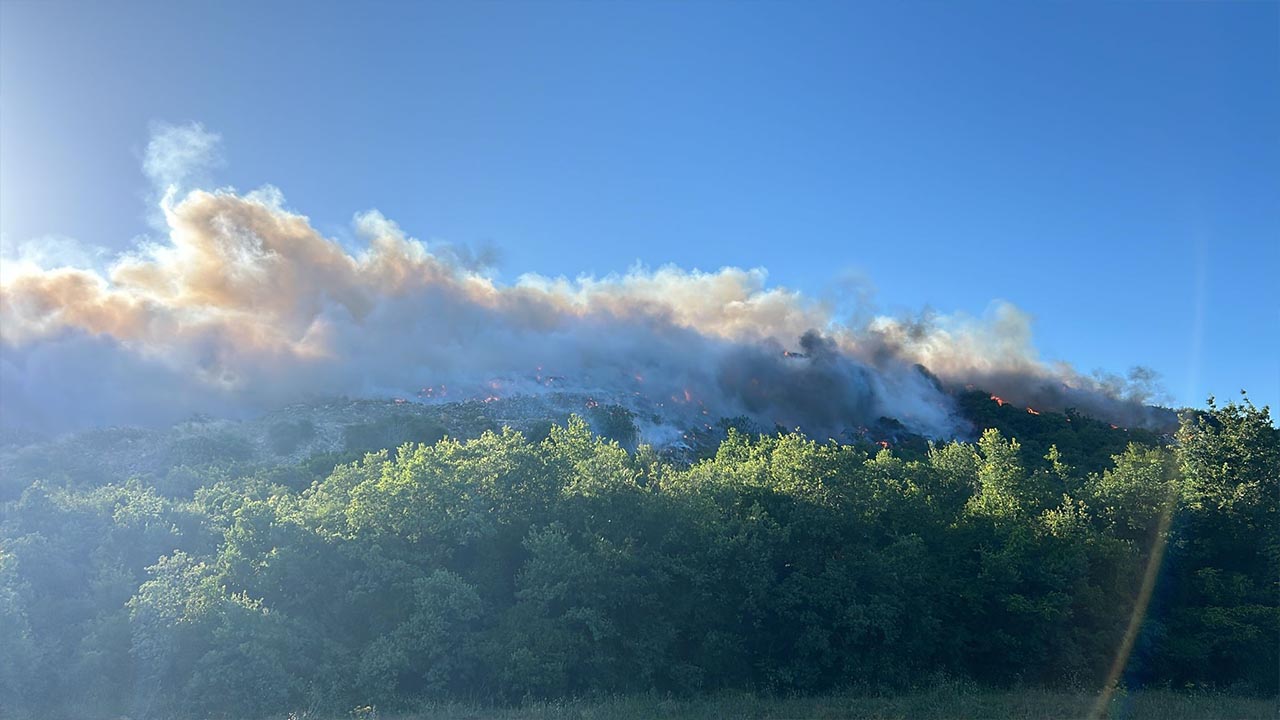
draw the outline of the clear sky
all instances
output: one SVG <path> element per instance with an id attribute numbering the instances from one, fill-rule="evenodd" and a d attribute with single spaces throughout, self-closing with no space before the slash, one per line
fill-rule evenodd
<path id="1" fill-rule="evenodd" d="M 54 235 L 121 250 L 147 229 L 147 187 L 140 160 L 153 124 L 197 121 L 222 136 L 225 161 L 215 180 L 245 190 L 270 183 L 326 233 L 347 239 L 353 214 L 375 207 L 418 238 L 497 248 L 505 281 L 527 272 L 570 276 L 624 271 L 635 262 L 712 270 L 724 265 L 768 268 L 770 281 L 820 296 L 857 277 L 873 282 L 881 311 L 981 312 L 999 298 L 1032 313 L 1041 356 L 1119 373 L 1140 363 L 1160 371 L 1175 404 L 1193 404 L 1248 388 L 1257 402 L 1280 404 L 1280 3 L 935 4 L 807 3 L 550 3 L 0 2 L 0 231 L 9 244 Z"/>

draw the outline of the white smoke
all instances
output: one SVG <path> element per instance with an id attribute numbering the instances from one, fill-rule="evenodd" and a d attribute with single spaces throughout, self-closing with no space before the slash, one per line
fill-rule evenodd
<path id="1" fill-rule="evenodd" d="M 161 200 L 167 196 L 176 196 L 191 188 L 208 184 L 212 171 L 224 163 L 219 150 L 221 138 L 218 134 L 207 131 L 199 122 L 181 125 L 158 124 L 154 126 L 143 160 L 143 171 Z"/>
<path id="2" fill-rule="evenodd" d="M 286 209 L 280 192 L 270 187 L 246 194 L 186 187 L 216 156 L 217 136 L 192 126 L 162 129 L 148 148 L 145 169 L 160 190 L 164 236 L 93 268 L 31 256 L 6 260 L 0 276 L 0 379 L 5 423 L 56 428 L 101 424 L 170 422 L 195 411 L 237 415 L 313 395 L 466 397 L 557 389 L 597 394 L 611 402 L 643 402 L 677 422 L 697 415 L 753 417 L 763 423 L 830 431 L 887 416 L 931 437 L 958 431 L 949 387 L 974 382 L 1012 396 L 1037 397 L 1048 407 L 1098 396 L 1110 402 L 1121 390 L 1036 359 L 1027 316 L 1001 304 L 984 320 L 936 316 L 913 321 L 878 317 L 857 326 L 837 320 L 830 306 L 784 288 L 768 286 L 765 271 L 727 267 L 712 273 L 665 267 L 600 278 L 550 278 L 528 275 L 509 285 L 496 284 L 455 248 L 436 249 L 414 239 L 375 210 L 356 216 L 355 229 L 365 246 L 355 254 L 317 232 L 306 217 Z"/>

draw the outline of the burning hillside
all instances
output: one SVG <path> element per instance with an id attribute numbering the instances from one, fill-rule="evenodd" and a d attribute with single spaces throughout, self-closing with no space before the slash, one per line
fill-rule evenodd
<path id="1" fill-rule="evenodd" d="M 598 278 L 525 277 L 504 286 L 449 252 L 415 240 L 374 210 L 355 218 L 364 247 L 353 252 L 320 233 L 272 188 L 244 194 L 228 190 L 181 190 L 172 184 L 161 203 L 166 237 L 144 244 L 97 269 L 11 257 L 0 272 L 0 381 L 4 425 L 56 430 L 79 426 L 167 423 L 196 412 L 243 417 L 312 396 L 337 394 L 434 402 L 571 392 L 658 416 L 664 433 L 695 425 L 704 417 L 747 417 L 766 426 L 802 427 L 820 436 L 889 416 L 922 436 L 947 437 L 962 431 L 950 391 L 975 382 L 1020 405 L 1052 410 L 1072 406 L 1127 425 L 1142 424 L 1150 378 L 1139 373 L 1130 384 L 1103 381 L 1036 359 L 1026 316 L 1008 304 L 996 304 L 985 321 L 935 315 L 910 321 L 885 317 L 858 324 L 845 322 L 827 304 L 767 283 L 764 270 L 686 271 L 671 267 Z"/>

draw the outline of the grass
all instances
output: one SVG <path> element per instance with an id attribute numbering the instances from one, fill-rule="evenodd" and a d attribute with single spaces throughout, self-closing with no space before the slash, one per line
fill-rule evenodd
<path id="1" fill-rule="evenodd" d="M 515 708 L 491 708 L 459 704 L 430 705 L 415 714 L 394 716 L 394 720 L 615 720 L 619 718 L 700 720 L 725 719 L 780 720 L 788 719 L 909 720 L 993 719 L 1026 720 L 1090 718 L 1098 695 L 1089 692 L 1034 689 L 995 691 L 945 684 L 931 689 L 890 696 L 843 694 L 781 698 L 760 697 L 745 693 L 732 693 L 685 699 L 643 695 L 553 702 L 538 702 Z M 1110 720 L 1273 720 L 1280 717 L 1280 700 L 1214 693 L 1184 693 L 1158 689 L 1117 694 L 1100 717 Z M 351 714 L 364 720 L 393 720 L 368 710 Z"/>

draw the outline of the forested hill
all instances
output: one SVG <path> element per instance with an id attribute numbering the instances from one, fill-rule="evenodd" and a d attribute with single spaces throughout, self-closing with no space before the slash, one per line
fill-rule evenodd
<path id="1" fill-rule="evenodd" d="M 250 420 L 234 421 L 198 415 L 168 428 L 105 427 L 53 438 L 40 438 L 10 431 L 0 435 L 0 501 L 14 499 L 34 481 L 79 487 L 101 485 L 136 477 L 169 496 L 188 496 L 211 476 L 270 473 L 275 481 L 302 490 L 338 465 L 357 461 L 367 453 L 411 443 L 434 443 L 446 437 L 466 440 L 509 426 L 534 441 L 546 438 L 553 424 L 566 424 L 571 415 L 579 414 L 595 433 L 632 451 L 641 443 L 645 424 L 657 422 L 618 405 L 598 403 L 588 395 L 554 393 L 542 396 L 518 396 L 447 403 L 421 403 L 396 400 L 333 398 L 292 405 Z M 1020 441 L 1023 456 L 1034 464 L 1055 444 L 1065 461 L 1085 473 L 1102 471 L 1132 441 L 1149 447 L 1168 443 L 1178 422 L 1172 410 L 1147 408 L 1163 421 L 1152 428 L 1125 428 L 1071 411 L 1060 413 L 1017 407 L 979 389 L 954 395 L 963 440 L 976 440 L 987 427 Z M 759 425 L 744 417 L 712 419 L 681 429 L 663 427 L 663 441 L 655 447 L 663 459 L 680 466 L 713 456 L 731 428 L 748 435 L 788 433 L 799 428 Z M 837 440 L 873 454 L 886 446 L 903 459 L 923 459 L 929 450 L 931 439 L 911 433 L 895 419 L 881 418 L 870 426 L 850 426 Z"/>
<path id="2" fill-rule="evenodd" d="M 975 425 L 974 440 L 931 444 L 884 421 L 841 443 L 774 431 L 750 434 L 729 418 L 689 434 L 674 455 L 636 444 L 634 419 L 606 406 L 576 416 L 501 418 L 479 404 L 458 405 L 442 416 L 396 405 L 337 404 L 319 414 L 284 413 L 245 425 L 199 420 L 169 432 L 106 430 L 4 451 L 0 499 L 0 716 L 17 718 L 344 717 L 366 705 L 393 712 L 442 698 L 515 700 L 636 691 L 695 693 L 730 688 L 769 692 L 810 692 L 852 686 L 898 689 L 940 674 L 989 684 L 1104 684 L 1134 619 L 1137 636 L 1117 681 L 1127 686 L 1209 687 L 1274 696 L 1280 674 L 1280 437 L 1268 410 L 1243 401 L 1189 413 L 1169 435 L 1119 427 L 1074 414 L 1036 414 L 975 391 L 959 399 Z M 1144 570 L 1155 560 L 1154 584 L 1143 593 Z"/>

